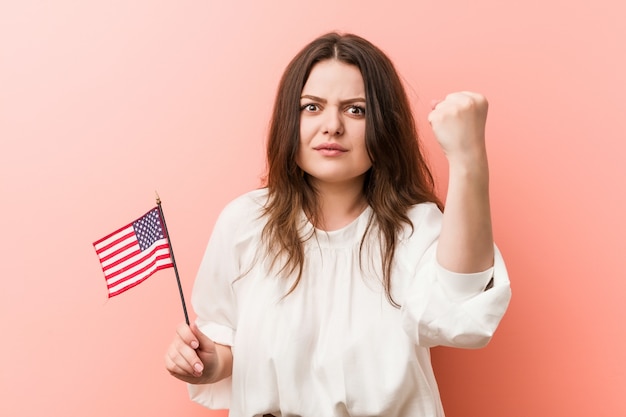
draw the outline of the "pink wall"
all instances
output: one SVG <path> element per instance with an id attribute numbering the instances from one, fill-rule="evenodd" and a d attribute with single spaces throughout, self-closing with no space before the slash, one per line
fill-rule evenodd
<path id="1" fill-rule="evenodd" d="M 424 123 L 428 102 L 458 88 L 483 91 L 491 101 L 489 128 L 494 219 L 497 239 L 506 257 L 514 285 L 514 299 L 496 337 L 484 351 L 437 350 L 433 353 L 448 417 L 626 415 L 625 295 L 624 263 L 626 148 L 624 25 L 625 6 L 616 0 L 595 0 L 505 2 L 498 0 L 405 1 L 227 2 L 145 0 L 127 1 L 22 0 L 0 4 L 0 245 L 3 285 L 0 297 L 0 416 L 217 416 L 188 401 L 184 386 L 167 375 L 162 358 L 176 324 L 183 320 L 172 269 L 160 272 L 130 292 L 107 301 L 104 282 L 91 242 L 151 208 L 155 188 L 162 197 L 185 291 L 188 297 L 199 260 L 219 209 L 232 197 L 256 186 L 263 169 L 263 141 L 275 87 L 285 63 L 305 42 L 332 28 L 359 33 L 388 51 L 407 80 L 439 180 L 445 184 L 445 164 Z"/>

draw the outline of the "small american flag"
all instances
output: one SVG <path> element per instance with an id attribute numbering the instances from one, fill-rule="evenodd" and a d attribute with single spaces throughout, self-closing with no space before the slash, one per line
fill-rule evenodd
<path id="1" fill-rule="evenodd" d="M 144 281 L 156 271 L 174 266 L 170 257 L 170 248 L 169 244 L 158 207 L 155 207 L 140 218 L 99 240 L 93 244 L 102 267 L 107 285 L 109 298 L 120 294 Z"/>

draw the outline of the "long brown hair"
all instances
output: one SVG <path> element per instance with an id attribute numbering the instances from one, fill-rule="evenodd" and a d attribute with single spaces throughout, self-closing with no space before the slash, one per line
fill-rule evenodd
<path id="1" fill-rule="evenodd" d="M 319 214 L 317 195 L 296 163 L 296 158 L 300 141 L 300 96 L 313 66 L 318 62 L 332 59 L 358 67 L 364 80 L 366 100 L 366 125 L 365 142 L 372 166 L 366 174 L 363 193 L 374 214 L 361 241 L 361 250 L 372 225 L 376 225 L 381 241 L 382 277 L 386 295 L 392 305 L 398 306 L 391 296 L 391 272 L 398 234 L 406 224 L 413 226 L 406 212 L 412 205 L 424 202 L 434 202 L 442 207 L 434 192 L 433 177 L 423 157 L 413 116 L 407 95 L 392 62 L 380 49 L 361 37 L 351 34 L 328 33 L 316 39 L 302 49 L 288 65 L 280 81 L 271 121 L 267 146 L 267 173 L 265 184 L 268 190 L 268 201 L 264 211 L 267 221 L 262 233 L 263 241 L 272 257 L 272 266 L 281 261 L 280 271 L 289 274 L 297 273 L 290 294 L 300 281 L 305 260 L 303 242 L 311 236 L 302 236 L 301 216 L 303 212 L 315 219 Z"/>

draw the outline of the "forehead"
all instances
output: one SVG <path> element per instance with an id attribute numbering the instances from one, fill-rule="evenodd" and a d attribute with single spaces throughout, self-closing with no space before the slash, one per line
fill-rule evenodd
<path id="1" fill-rule="evenodd" d="M 315 64 L 311 70 L 302 92 L 303 95 L 309 94 L 319 96 L 339 96 L 343 97 L 348 96 L 351 98 L 360 97 L 365 98 L 365 91 L 363 77 L 358 67 L 335 60 L 325 60 Z"/>

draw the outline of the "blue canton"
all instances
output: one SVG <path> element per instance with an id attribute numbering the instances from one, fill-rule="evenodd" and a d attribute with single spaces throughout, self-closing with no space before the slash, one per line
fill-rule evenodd
<path id="1" fill-rule="evenodd" d="M 134 222 L 133 226 L 141 251 L 145 250 L 152 246 L 156 241 L 165 238 L 164 234 L 158 208 L 155 208 L 139 219 Z"/>

